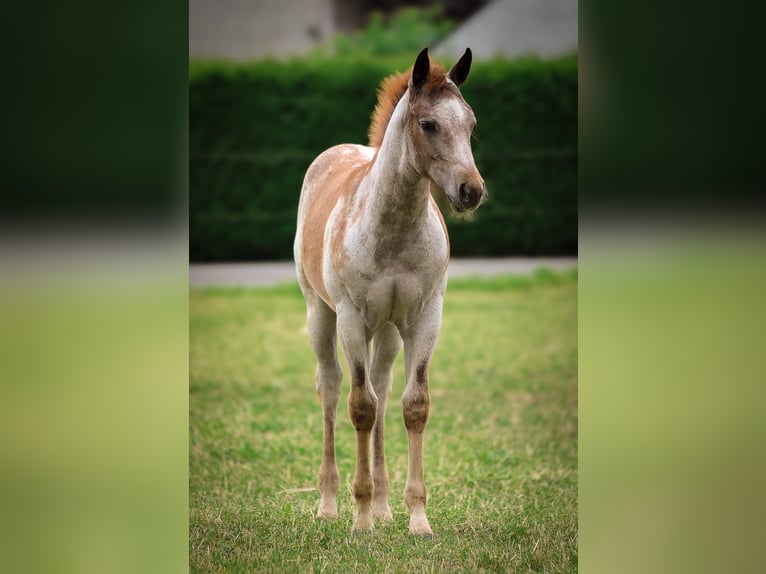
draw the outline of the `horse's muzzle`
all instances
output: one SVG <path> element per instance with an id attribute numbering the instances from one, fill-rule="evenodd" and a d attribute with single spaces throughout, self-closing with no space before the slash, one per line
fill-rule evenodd
<path id="1" fill-rule="evenodd" d="M 459 212 L 469 211 L 477 208 L 486 198 L 487 195 L 484 181 L 478 182 L 464 182 L 459 185 L 458 201 L 453 204 L 453 207 Z"/>

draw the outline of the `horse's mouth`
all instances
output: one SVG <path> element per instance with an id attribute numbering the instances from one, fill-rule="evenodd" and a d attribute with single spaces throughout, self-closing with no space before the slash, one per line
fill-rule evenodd
<path id="1" fill-rule="evenodd" d="M 463 205 L 459 200 L 455 201 L 448 195 L 448 202 L 452 212 L 457 219 L 466 220 L 471 220 L 477 206 L 472 207 Z"/>
<path id="2" fill-rule="evenodd" d="M 462 206 L 460 202 L 459 201 L 455 201 L 450 197 L 448 196 L 450 206 L 452 210 L 456 213 L 460 214 L 465 212 L 466 208 Z"/>

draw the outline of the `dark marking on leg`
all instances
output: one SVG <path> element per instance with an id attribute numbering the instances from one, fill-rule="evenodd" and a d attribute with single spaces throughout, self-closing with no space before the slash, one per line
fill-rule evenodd
<path id="1" fill-rule="evenodd" d="M 353 425 L 356 430 L 370 432 L 374 425 L 376 419 L 377 399 L 366 384 L 365 370 L 363 365 L 356 365 L 354 369 L 354 374 L 352 378 L 352 386 L 348 401 L 348 412 Z"/>
<path id="2" fill-rule="evenodd" d="M 427 384 L 428 380 L 428 363 L 422 363 L 417 367 L 416 374 L 416 381 L 421 384 Z"/>
<path id="3" fill-rule="evenodd" d="M 356 364 L 353 371 L 352 378 L 352 385 L 357 386 L 363 386 L 365 383 L 366 374 L 364 365 L 360 364 Z"/>
<path id="4" fill-rule="evenodd" d="M 415 487 L 408 484 L 405 489 L 404 496 L 406 505 L 410 511 L 416 504 L 424 507 L 427 501 L 427 495 L 424 488 Z"/>
<path id="5" fill-rule="evenodd" d="M 426 425 L 428 419 L 430 407 L 430 400 L 427 382 L 427 371 L 428 367 L 427 363 L 421 363 L 416 370 L 416 379 L 410 386 L 402 397 L 403 414 L 406 430 L 418 433 L 422 433 Z"/>

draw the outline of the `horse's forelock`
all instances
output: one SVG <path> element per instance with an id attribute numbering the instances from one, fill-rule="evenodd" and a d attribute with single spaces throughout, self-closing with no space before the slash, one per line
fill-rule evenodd
<path id="1" fill-rule="evenodd" d="M 370 146 L 378 148 L 382 143 L 384 135 L 397 104 L 407 89 L 412 72 L 412 67 L 407 72 L 394 74 L 385 78 L 381 83 L 378 89 L 378 100 L 372 116 L 368 134 Z M 443 67 L 438 63 L 431 61 L 428 79 L 424 86 L 420 89 L 420 93 L 428 93 L 439 89 L 445 86 L 447 82 L 447 76 Z"/>

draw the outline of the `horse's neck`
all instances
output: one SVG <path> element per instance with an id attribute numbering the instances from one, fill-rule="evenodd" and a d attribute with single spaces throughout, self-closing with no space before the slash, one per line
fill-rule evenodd
<path id="1" fill-rule="evenodd" d="M 429 181 L 418 174 L 408 156 L 405 130 L 403 126 L 403 116 L 407 106 L 407 95 L 399 102 L 390 122 L 381 146 L 376 156 L 367 179 L 366 201 L 369 201 L 370 216 L 388 227 L 413 225 L 420 219 L 428 216 Z"/>
<path id="2" fill-rule="evenodd" d="M 416 174 L 404 173 L 396 167 L 397 157 L 389 161 L 379 156 L 371 171 L 369 181 L 368 198 L 371 217 L 379 219 L 384 224 L 389 226 L 397 224 L 410 224 L 426 216 L 429 192 L 429 182 Z"/>

